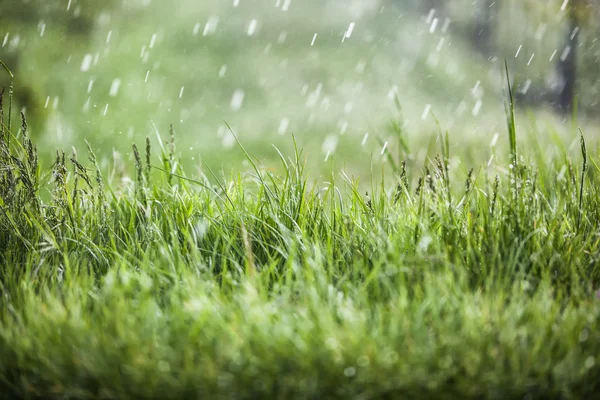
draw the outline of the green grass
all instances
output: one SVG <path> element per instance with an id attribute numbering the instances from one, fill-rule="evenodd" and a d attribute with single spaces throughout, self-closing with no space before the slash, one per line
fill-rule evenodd
<path id="1" fill-rule="evenodd" d="M 580 156 L 563 145 L 558 154 L 531 139 L 527 148 L 517 147 L 517 130 L 510 96 L 508 110 L 509 145 L 489 164 L 456 167 L 454 157 L 470 160 L 468 149 L 454 154 L 449 134 L 438 136 L 439 154 L 419 166 L 407 142 L 396 146 L 407 160 L 388 152 L 388 173 L 374 171 L 371 182 L 361 183 L 333 169 L 327 183 L 310 179 L 303 153 L 297 149 L 281 156 L 279 169 L 266 168 L 239 143 L 237 149 L 250 168 L 226 177 L 206 166 L 204 173 L 188 176 L 177 161 L 174 136 L 161 140 L 160 157 L 154 157 L 150 142 L 132 147 L 135 164 L 121 172 L 130 180 L 110 178 L 118 168 L 102 168 L 90 146 L 86 155 L 58 153 L 52 167 L 40 165 L 24 121 L 18 130 L 4 118 L 0 138 L 0 390 L 8 398 L 399 398 L 590 398 L 600 392 L 600 304 L 594 292 L 600 284 L 600 175 L 593 156 L 588 154 L 582 134 Z"/>

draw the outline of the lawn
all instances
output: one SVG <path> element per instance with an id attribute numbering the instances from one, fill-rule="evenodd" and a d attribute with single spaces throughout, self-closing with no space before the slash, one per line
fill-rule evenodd
<path id="1" fill-rule="evenodd" d="M 66 36 L 52 20 L 22 33 L 12 27 L 4 42 L 20 51 L 29 68 L 18 70 L 46 99 L 48 121 L 22 121 L 7 89 L 0 112 L 0 393 L 2 398 L 110 399 L 163 398 L 301 398 L 564 399 L 597 398 L 600 391 L 600 185 L 598 123 L 588 115 L 557 115 L 547 110 L 515 107 L 514 95 L 528 79 L 539 85 L 562 35 L 551 23 L 542 41 L 523 15 L 507 9 L 500 46 L 509 64 L 477 55 L 456 31 L 433 30 L 425 17 L 405 12 L 401 5 L 371 10 L 358 7 L 370 3 L 311 0 L 288 2 L 235 1 L 175 2 L 123 2 L 120 12 L 102 14 L 89 42 Z M 453 1 L 455 25 L 466 26 L 472 1 Z"/>
<path id="2" fill-rule="evenodd" d="M 494 398 L 592 398 L 599 392 L 600 304 L 595 292 L 600 285 L 600 176 L 596 162 L 597 144 L 586 144 L 584 132 L 571 132 L 571 140 L 546 145 L 517 131 L 513 107 L 507 94 L 507 128 L 488 151 L 495 155 L 486 162 L 467 164 L 484 157 L 453 143 L 450 135 L 441 132 L 433 137 L 424 164 L 408 157 L 409 141 L 398 130 L 393 151 L 384 151 L 386 171 L 373 171 L 370 182 L 360 182 L 334 167 L 326 181 L 312 179 L 300 148 L 280 154 L 278 169 L 266 168 L 233 134 L 236 152 L 245 159 L 249 169 L 224 176 L 205 165 L 204 172 L 188 173 L 178 164 L 175 136 L 163 135 L 156 150 L 148 139 L 132 146 L 133 161 L 116 180 L 115 169 L 101 168 L 92 147 L 58 155 L 53 165 L 41 163 L 24 124 L 4 118 L 0 143 L 0 390 L 8 398 Z"/>

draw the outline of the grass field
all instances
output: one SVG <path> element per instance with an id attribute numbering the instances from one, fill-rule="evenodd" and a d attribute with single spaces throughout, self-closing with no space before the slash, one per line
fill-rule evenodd
<path id="1" fill-rule="evenodd" d="M 557 399 L 594 398 L 600 390 L 600 303 L 595 292 L 600 285 L 600 174 L 596 163 L 597 143 L 576 130 L 547 144 L 516 129 L 515 114 L 508 100 L 506 134 L 495 138 L 491 147 L 469 147 L 440 132 L 420 158 L 401 128 L 385 152 L 385 170 L 373 170 L 370 181 L 357 182 L 341 168 L 332 168 L 329 178 L 314 180 L 299 148 L 281 154 L 277 170 L 265 167 L 238 141 L 233 150 L 246 159 L 247 169 L 224 176 L 205 165 L 201 172 L 187 173 L 177 161 L 176 138 L 164 135 L 159 148 L 136 139 L 132 165 L 101 167 L 91 147 L 67 154 L 58 151 L 54 165 L 41 164 L 24 124 L 5 117 L 0 136 L 0 390 L 6 398 L 482 398 Z"/>

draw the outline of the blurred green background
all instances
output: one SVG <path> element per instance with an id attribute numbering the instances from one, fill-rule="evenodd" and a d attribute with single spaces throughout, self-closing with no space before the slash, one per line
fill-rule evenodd
<path id="1" fill-rule="evenodd" d="M 595 138 L 599 80 L 597 5 L 591 0 L 552 1 L 516 0 L 200 0 L 0 0 L 0 58 L 15 72 L 16 96 L 14 119 L 23 107 L 42 156 L 50 160 L 56 148 L 84 150 L 83 140 L 89 140 L 106 167 L 118 170 L 123 160 L 131 159 L 131 142 L 141 146 L 148 135 L 157 149 L 157 132 L 167 141 L 170 123 L 175 127 L 178 154 L 190 172 L 203 169 L 201 161 L 226 172 L 244 167 L 243 157 L 225 123 L 229 124 L 248 150 L 274 169 L 278 164 L 274 145 L 289 155 L 293 146 L 292 134 L 307 156 L 311 171 L 326 173 L 333 161 L 350 175 L 362 176 L 380 168 L 388 151 L 397 151 L 399 127 L 410 145 L 415 163 L 427 156 L 417 149 L 431 147 L 440 128 L 449 131 L 453 146 L 481 159 L 489 157 L 491 147 L 505 132 L 502 73 L 505 58 L 518 85 L 519 125 L 530 131 L 535 116 L 536 133 L 543 143 L 547 130 L 562 132 L 567 141 L 573 133 L 570 104 L 564 104 L 564 86 L 575 78 L 580 124 Z M 0 86 L 8 84 L 7 74 L 2 74 Z"/>

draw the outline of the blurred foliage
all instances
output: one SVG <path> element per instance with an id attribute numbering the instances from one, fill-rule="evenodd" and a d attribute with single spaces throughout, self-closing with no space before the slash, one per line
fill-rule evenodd
<path id="1" fill-rule="evenodd" d="M 569 55 L 574 56 L 577 81 L 577 95 L 582 110 L 592 114 L 598 112 L 598 103 L 597 96 L 599 92 L 600 72 L 597 67 L 599 59 L 598 40 L 600 33 L 598 1 L 589 0 L 555 0 L 542 2 L 535 0 L 452 0 L 444 9 L 446 16 L 451 19 L 454 32 L 466 37 L 475 48 L 491 59 L 507 59 L 513 71 L 527 93 L 516 93 L 532 105 L 540 105 L 545 102 L 556 102 L 565 82 L 564 71 L 561 65 Z M 572 54 L 566 48 L 570 45 L 574 35 L 578 36 Z M 578 27 L 574 32 L 573 26 Z"/>
<path id="2" fill-rule="evenodd" d="M 24 109 L 29 120 L 41 128 L 45 123 L 48 116 L 48 105 L 42 97 L 43 81 L 52 77 L 46 77 L 41 74 L 32 74 L 29 59 L 32 55 L 24 51 L 29 43 L 45 35 L 51 35 L 56 45 L 55 55 L 68 48 L 63 47 L 67 37 L 72 41 L 86 41 L 91 37 L 96 22 L 108 16 L 120 2 L 116 0 L 67 0 L 0 0 L 0 56 L 14 74 L 15 96 L 13 100 L 15 104 L 15 110 Z M 0 74 L 0 88 L 8 86 L 8 74 Z"/>
<path id="3" fill-rule="evenodd" d="M 45 144 L 80 145 L 86 138 L 104 155 L 128 146 L 137 136 L 154 136 L 154 126 L 163 133 L 172 122 L 176 131 L 187 136 L 180 138 L 182 152 L 188 151 L 190 163 L 197 164 L 199 150 L 230 168 L 234 141 L 222 122 L 226 120 L 249 147 L 255 146 L 264 158 L 270 148 L 264 142 L 283 145 L 293 133 L 314 159 L 324 160 L 324 138 L 333 138 L 340 153 L 370 152 L 370 145 L 377 146 L 374 131 L 386 135 L 387 118 L 395 114 L 394 93 L 399 95 L 403 111 L 398 119 L 415 137 L 437 128 L 424 111 L 428 106 L 445 127 L 452 128 L 455 121 L 464 138 L 476 131 L 496 132 L 498 121 L 498 97 L 502 95 L 500 67 L 506 58 L 519 86 L 518 95 L 523 105 L 546 108 L 548 98 L 555 96 L 558 81 L 556 63 L 565 46 L 566 14 L 559 15 L 562 1 L 541 2 L 513 0 L 295 0 L 283 11 L 284 0 L 241 0 L 236 8 L 230 0 L 119 1 L 69 0 L 0 0 L 0 56 L 15 72 L 18 93 L 16 112 L 26 105 L 32 133 L 46 131 Z M 579 75 L 581 108 L 591 113 L 598 109 L 598 76 L 597 13 L 595 8 L 582 28 Z M 238 91 L 244 94 L 243 106 L 236 111 L 230 106 L 233 95 Z M 355 24 L 352 39 L 342 39 L 350 23 Z M 256 34 L 247 34 L 251 20 L 255 22 Z M 5 74 L 0 74 L 0 86 L 7 84 Z M 85 59 L 93 60 L 88 68 L 81 68 Z M 44 130 L 38 121 L 49 121 Z"/>

